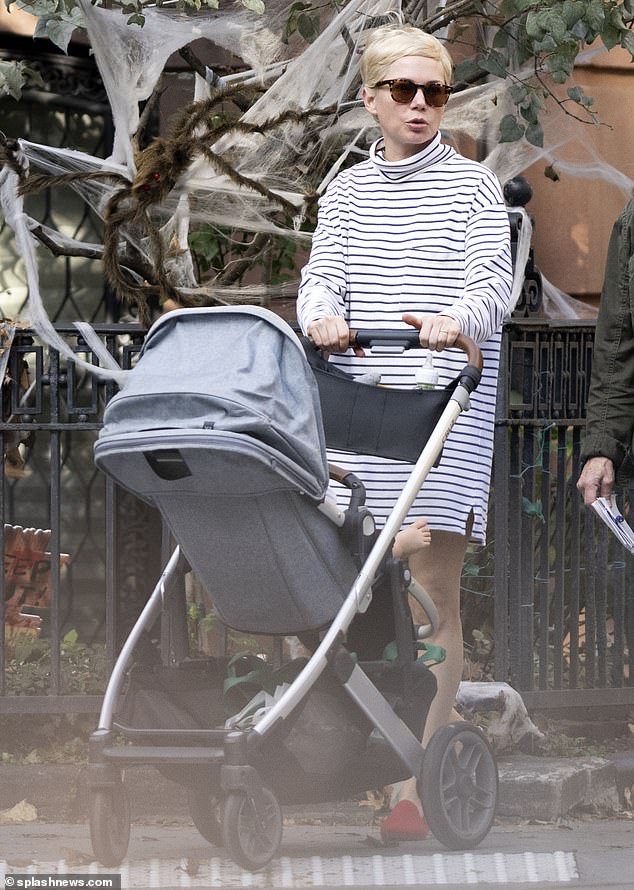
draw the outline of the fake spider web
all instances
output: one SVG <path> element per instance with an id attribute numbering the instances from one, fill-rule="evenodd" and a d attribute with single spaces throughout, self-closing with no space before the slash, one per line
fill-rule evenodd
<path id="1" fill-rule="evenodd" d="M 77 357 L 57 335 L 45 311 L 38 276 L 35 230 L 60 247 L 77 247 L 52 230 L 45 232 L 24 211 L 22 193 L 39 182 L 73 188 L 105 222 L 104 244 L 89 246 L 104 259 L 107 274 L 116 290 L 143 314 L 143 298 L 149 292 L 190 304 L 265 301 L 272 291 L 265 284 L 239 288 L 198 281 L 188 244 L 189 234 L 200 225 L 289 237 L 308 247 L 307 217 L 314 211 L 315 200 L 342 166 L 362 159 L 379 132 L 359 101 L 358 61 L 367 29 L 402 16 L 399 0 L 352 0 L 342 9 L 322 12 L 321 33 L 313 43 L 300 49 L 280 40 L 292 0 L 270 0 L 262 16 L 234 6 L 187 16 L 164 7 L 145 9 L 145 27 L 130 26 L 121 11 L 104 9 L 80 0 L 87 33 L 111 106 L 115 132 L 113 154 L 106 160 L 75 151 L 50 147 L 21 139 L 0 173 L 0 203 L 25 263 L 29 295 L 24 315 L 43 339 L 77 361 Z M 486 150 L 480 159 L 505 183 L 539 160 L 555 163 L 572 175 L 605 179 L 629 194 L 634 182 L 594 155 L 583 139 L 583 126 L 553 108 L 556 124 L 548 129 L 558 135 L 541 149 L 526 142 L 497 145 L 500 118 L 514 110 L 508 93 L 511 81 L 497 80 L 453 93 L 443 119 L 443 136 L 457 144 L 465 137 Z M 243 61 L 246 70 L 221 79 L 209 68 L 194 78 L 190 105 L 174 117 L 171 134 L 141 152 L 135 142 L 143 102 L 149 100 L 171 55 L 201 37 Z M 588 307 L 545 282 L 544 310 L 547 315 L 570 318 L 589 313 Z M 518 247 L 517 268 L 523 271 L 530 247 L 530 221 L 527 216 Z M 229 103 L 249 106 L 233 123 L 223 124 L 220 112 Z M 91 372 L 122 380 L 124 373 L 104 356 L 104 369 L 85 364 Z M 566 148 L 572 144 L 583 148 L 574 163 L 565 161 Z M 521 292 L 522 275 L 516 276 L 514 298 Z"/>

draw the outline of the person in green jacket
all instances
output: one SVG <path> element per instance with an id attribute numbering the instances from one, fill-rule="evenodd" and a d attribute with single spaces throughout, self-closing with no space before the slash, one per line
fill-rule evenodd
<path id="1" fill-rule="evenodd" d="M 615 223 L 609 244 L 605 274 L 596 328 L 591 380 L 587 406 L 586 432 L 581 451 L 582 471 L 576 485 L 587 505 L 591 504 L 599 497 L 610 497 L 617 476 L 631 476 L 633 467 L 634 435 L 634 194 Z"/>

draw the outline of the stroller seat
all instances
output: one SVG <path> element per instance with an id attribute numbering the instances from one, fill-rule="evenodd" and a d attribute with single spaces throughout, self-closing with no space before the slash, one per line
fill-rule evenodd
<path id="1" fill-rule="evenodd" d="M 191 568 L 205 586 L 223 623 L 239 631 L 272 634 L 294 634 L 321 628 L 333 620 L 358 572 L 348 549 L 343 544 L 337 527 L 317 509 L 314 500 L 303 493 L 299 483 L 269 447 L 238 434 L 211 431 L 167 431 L 109 438 L 98 450 L 98 464 L 122 480 L 134 480 L 135 489 L 160 509 Z"/>
<path id="2" fill-rule="evenodd" d="M 300 343 L 288 335 L 286 325 L 264 310 L 242 307 L 229 310 L 182 310 L 165 315 L 148 335 L 140 361 L 123 390 L 109 402 L 95 453 L 96 464 L 122 485 L 154 504 L 161 512 L 189 564 L 205 586 L 223 623 L 239 631 L 269 634 L 296 634 L 329 625 L 339 610 L 358 572 L 335 524 L 317 509 L 329 482 L 324 438 L 319 419 L 319 395 Z"/>

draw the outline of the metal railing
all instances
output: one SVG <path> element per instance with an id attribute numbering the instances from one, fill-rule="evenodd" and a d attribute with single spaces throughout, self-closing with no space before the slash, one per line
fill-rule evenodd
<path id="1" fill-rule="evenodd" d="M 160 525 L 151 511 L 136 499 L 120 491 L 93 466 L 92 447 L 101 423 L 104 406 L 114 391 L 114 384 L 101 382 L 38 341 L 29 331 L 16 330 L 3 383 L 3 410 L 0 437 L 4 459 L 3 483 L 0 489 L 0 545 L 5 557 L 5 571 L 0 581 L 0 627 L 5 625 L 6 598 L 13 596 L 17 603 L 37 593 L 29 571 L 6 589 L 7 565 L 14 556 L 5 547 L 5 538 L 16 529 L 41 529 L 51 533 L 46 550 L 51 572 L 47 584 L 44 627 L 38 636 L 24 627 L 6 624 L 6 635 L 0 635 L 0 712 L 83 711 L 96 709 L 107 669 L 113 662 L 121 638 L 147 594 L 146 581 L 156 571 L 161 543 Z M 144 334 L 137 325 L 96 326 L 96 331 L 124 367 L 129 367 L 141 344 Z M 75 686 L 74 660 L 95 658 L 101 665 L 101 678 L 95 676 L 89 691 Z M 59 326 L 58 331 L 81 357 L 94 360 L 75 328 Z M 20 451 L 25 452 L 25 466 L 19 467 Z M 17 554 L 28 564 L 30 553 Z M 64 567 L 63 553 L 71 557 Z"/>
<path id="2" fill-rule="evenodd" d="M 518 687 L 529 706 L 619 705 L 634 702 L 629 656 L 634 638 L 634 607 L 631 600 L 631 560 L 581 502 L 574 484 L 577 476 L 594 332 L 592 322 L 566 325 L 523 320 L 506 325 L 497 410 L 494 478 L 488 549 L 494 568 L 484 585 L 493 631 L 494 676 Z M 51 599 L 49 620 L 32 656 L 16 657 L 15 640 L 0 638 L 0 713 L 95 711 L 105 676 L 128 629 L 158 577 L 163 533 L 156 513 L 95 471 L 91 450 L 101 423 L 103 409 L 115 388 L 77 369 L 26 331 L 16 330 L 3 390 L 3 411 L 0 433 L 4 454 L 19 446 L 27 455 L 23 473 L 8 472 L 7 458 L 0 496 L 0 544 L 4 547 L 3 526 L 50 529 Z M 99 336 L 124 367 L 130 367 L 144 336 L 136 325 L 96 326 Z M 73 647 L 86 646 L 78 656 L 96 659 L 94 682 L 89 689 L 73 686 Z M 96 362 L 77 331 L 69 326 L 58 329 L 75 351 Z M 0 627 L 4 620 L 5 584 L 0 578 Z M 28 681 L 35 663 L 41 668 L 36 681 Z M 69 566 L 60 566 L 60 554 L 70 554 Z M 25 380 L 24 365 L 29 369 L 30 381 Z"/>
<path id="3" fill-rule="evenodd" d="M 628 659 L 634 640 L 634 603 L 632 599 L 632 559 L 590 510 L 585 509 L 575 486 L 580 469 L 580 450 L 590 378 L 595 323 L 583 320 L 575 323 L 527 321 L 506 326 L 496 416 L 493 521 L 495 532 L 495 674 L 520 690 L 528 706 L 552 707 L 632 704 L 634 691 Z"/>

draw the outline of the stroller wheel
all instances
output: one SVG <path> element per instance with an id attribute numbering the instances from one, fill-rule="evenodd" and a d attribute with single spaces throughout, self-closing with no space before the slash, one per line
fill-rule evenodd
<path id="1" fill-rule="evenodd" d="M 455 722 L 436 731 L 425 749 L 419 793 L 424 805 L 425 816 L 432 832 L 438 841 L 450 849 L 469 849 L 479 844 L 489 831 L 494 820 L 498 791 L 498 772 L 494 754 L 485 736 L 476 726 L 463 722 Z"/>
<path id="2" fill-rule="evenodd" d="M 130 834 L 130 809 L 128 796 L 123 784 L 120 782 L 115 785 L 91 790 L 89 802 L 89 818 L 91 842 L 95 856 L 105 866 L 118 866 L 124 859 L 128 849 Z"/>
<path id="3" fill-rule="evenodd" d="M 223 832 L 226 851 L 237 864 L 246 869 L 253 871 L 265 867 L 276 854 L 280 846 L 282 834 L 282 813 L 277 799 L 269 788 L 264 787 L 262 791 L 264 800 L 264 809 L 261 814 L 257 814 L 252 800 L 244 793 L 230 793 L 225 799 L 223 818 Z"/>
<path id="4" fill-rule="evenodd" d="M 219 847 L 223 847 L 222 806 L 222 800 L 210 792 L 198 789 L 190 789 L 188 794 L 189 810 L 194 825 L 204 839 L 213 845 Z"/>

